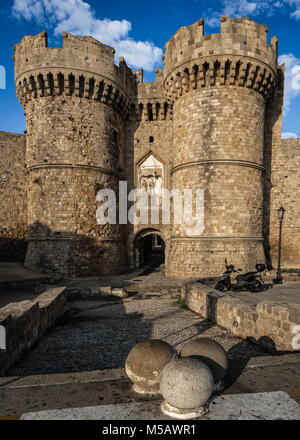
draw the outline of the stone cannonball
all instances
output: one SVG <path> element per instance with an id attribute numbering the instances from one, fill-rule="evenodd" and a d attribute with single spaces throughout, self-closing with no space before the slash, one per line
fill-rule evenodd
<path id="1" fill-rule="evenodd" d="M 215 384 L 222 381 L 227 372 L 228 368 L 228 362 L 226 353 L 223 347 L 217 342 L 211 339 L 207 338 L 198 338 L 189 342 L 183 346 L 180 354 L 182 358 L 187 357 L 193 357 L 198 359 L 202 361 L 207 364 L 211 371 L 213 375 Z"/>
<path id="2" fill-rule="evenodd" d="M 207 365 L 198 359 L 188 358 L 183 358 L 175 359 L 168 363 L 165 367 L 162 374 L 160 384 L 160 391 L 166 402 L 169 406 L 184 410 L 192 410 L 202 407 L 212 394 L 214 383 L 213 376 Z"/>
<path id="3" fill-rule="evenodd" d="M 154 339 L 152 340 L 146 340 L 141 342 L 134 346 L 128 355 L 126 362 L 125 368 L 127 376 L 129 377 L 134 384 L 134 390 L 139 393 L 148 393 L 152 394 L 159 393 L 159 385 L 162 371 L 166 364 L 177 357 L 177 353 L 171 345 L 163 341 Z"/>

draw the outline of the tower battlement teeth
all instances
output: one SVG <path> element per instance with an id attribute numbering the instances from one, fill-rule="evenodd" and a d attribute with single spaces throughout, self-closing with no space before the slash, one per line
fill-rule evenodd
<path id="1" fill-rule="evenodd" d="M 36 35 L 24 37 L 19 44 L 14 45 L 15 83 L 18 97 L 22 105 L 26 106 L 27 102 L 34 98 L 62 95 L 91 99 L 112 106 L 121 113 L 128 110 L 133 76 L 132 71 L 127 66 L 124 58 L 120 58 L 118 67 L 114 62 L 115 49 L 103 44 L 91 37 L 78 37 L 63 31 L 63 47 L 48 47 L 48 34 L 44 31 Z"/>
<path id="2" fill-rule="evenodd" d="M 244 17 L 234 18 L 223 15 L 221 15 L 221 33 L 235 33 L 244 35 L 246 31 L 249 37 L 262 39 L 267 43 L 267 34 L 269 29 L 266 25 L 257 23 L 252 19 L 248 17 Z"/>
<path id="3" fill-rule="evenodd" d="M 174 36 L 165 44 L 164 67 L 164 76 L 169 95 L 171 89 L 173 98 L 190 84 L 193 89 L 200 82 L 201 86 L 216 85 L 220 77 L 220 84 L 245 85 L 253 88 L 265 96 L 269 96 L 269 92 L 275 82 L 276 76 L 278 50 L 277 46 L 278 41 L 276 37 L 272 37 L 270 46 L 267 42 L 268 27 L 258 23 L 247 17 L 239 18 L 233 18 L 221 16 L 221 32 L 217 34 L 204 35 L 204 19 L 199 20 L 191 26 L 180 28 Z"/>

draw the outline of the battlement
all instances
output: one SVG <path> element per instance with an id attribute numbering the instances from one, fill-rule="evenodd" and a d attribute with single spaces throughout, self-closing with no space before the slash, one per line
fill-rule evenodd
<path id="1" fill-rule="evenodd" d="M 137 78 L 137 86 L 135 92 L 132 97 L 132 104 L 131 113 L 132 117 L 139 121 L 160 121 L 172 119 L 173 112 L 172 105 L 167 103 L 167 100 L 165 90 L 163 86 L 163 77 L 161 69 L 156 68 L 155 72 L 156 74 L 156 80 L 153 82 L 143 82 L 143 70 L 141 69 L 136 72 Z"/>
<path id="2" fill-rule="evenodd" d="M 278 51 L 277 46 L 278 41 L 276 37 L 272 37 L 270 46 L 267 42 L 267 36 L 268 28 L 264 25 L 259 24 L 246 17 L 237 19 L 221 16 L 221 34 L 204 35 L 204 20 L 202 19 L 190 26 L 180 28 L 178 32 L 169 40 L 165 46 L 164 67 L 163 71 L 164 77 L 164 85 L 167 91 L 169 102 L 173 101 L 191 88 L 203 87 L 226 84 L 244 86 L 254 89 L 267 98 L 271 95 L 276 82 L 277 62 Z"/>
<path id="3" fill-rule="evenodd" d="M 269 29 L 266 25 L 260 24 L 256 22 L 248 17 L 244 17 L 234 18 L 223 15 L 221 17 L 221 34 L 229 33 L 230 34 L 236 34 L 243 35 L 247 38 L 256 39 L 261 39 L 267 43 L 267 34 Z"/>
<path id="4" fill-rule="evenodd" d="M 26 71 L 33 69 L 54 67 L 67 68 L 76 68 L 83 71 L 115 77 L 118 71 L 118 67 L 114 63 L 115 49 L 109 46 L 103 44 L 90 36 L 82 37 L 75 36 L 67 32 L 63 32 L 63 47 L 49 47 L 47 32 L 45 31 L 33 36 L 25 36 L 19 43 L 14 46 L 14 51 L 15 75 L 16 79 Z"/>
<path id="5" fill-rule="evenodd" d="M 119 66 L 115 65 L 114 61 L 115 49 L 103 44 L 91 37 L 78 37 L 63 31 L 63 47 L 48 47 L 48 34 L 44 31 L 34 36 L 25 36 L 19 43 L 14 46 L 15 82 L 17 93 L 23 106 L 32 98 L 64 94 L 71 96 L 84 97 L 90 99 L 95 99 L 105 103 L 119 105 L 121 101 L 125 104 L 120 107 L 128 104 L 132 83 L 132 70 L 127 67 L 125 59 L 120 57 Z"/>

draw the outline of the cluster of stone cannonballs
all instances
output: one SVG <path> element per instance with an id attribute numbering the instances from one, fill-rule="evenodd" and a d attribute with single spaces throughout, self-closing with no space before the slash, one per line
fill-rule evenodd
<path id="1" fill-rule="evenodd" d="M 208 338 L 197 338 L 187 343 L 183 346 L 179 356 L 174 348 L 169 344 L 160 340 L 146 340 L 139 343 L 132 348 L 126 360 L 126 373 L 133 383 L 133 388 L 135 392 L 146 394 L 156 394 L 161 393 L 165 400 L 161 408 L 164 414 L 177 419 L 190 419 L 197 418 L 206 411 L 205 404 L 214 392 L 222 388 L 222 381 L 228 369 L 228 363 L 226 353 L 222 346 L 217 342 Z"/>

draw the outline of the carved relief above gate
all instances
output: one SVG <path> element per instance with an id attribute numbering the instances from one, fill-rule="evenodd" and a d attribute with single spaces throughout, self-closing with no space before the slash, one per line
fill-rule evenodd
<path id="1" fill-rule="evenodd" d="M 162 163 L 151 153 L 138 166 L 137 181 L 138 188 L 142 189 L 148 193 L 148 195 L 156 194 L 160 194 L 164 186 L 164 167 Z"/>

